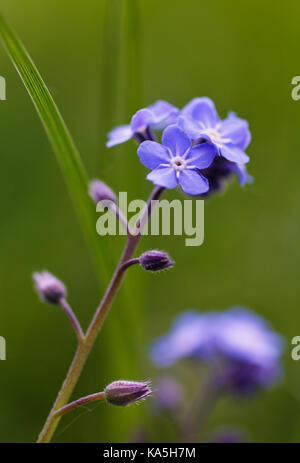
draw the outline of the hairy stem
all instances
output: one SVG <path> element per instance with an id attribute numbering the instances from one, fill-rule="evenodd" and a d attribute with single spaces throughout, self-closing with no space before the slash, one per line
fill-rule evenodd
<path id="1" fill-rule="evenodd" d="M 111 281 L 89 326 L 86 334 L 80 342 L 64 382 L 42 430 L 38 438 L 38 443 L 49 443 L 57 427 L 61 417 L 56 414 L 57 411 L 66 405 L 73 391 L 99 332 L 115 297 L 120 287 L 128 267 L 126 264 L 132 257 L 141 238 L 142 229 L 141 224 L 145 225 L 146 219 L 149 219 L 154 204 L 160 197 L 165 188 L 157 186 L 152 192 L 136 226 L 136 230 L 140 230 L 138 234 L 129 235 L 125 248 Z"/>
<path id="2" fill-rule="evenodd" d="M 105 398 L 105 392 L 99 392 L 97 393 L 91 394 L 87 396 L 81 398 L 68 404 L 56 411 L 54 415 L 56 416 L 60 416 L 65 414 L 81 406 L 91 402 L 102 400 Z"/>

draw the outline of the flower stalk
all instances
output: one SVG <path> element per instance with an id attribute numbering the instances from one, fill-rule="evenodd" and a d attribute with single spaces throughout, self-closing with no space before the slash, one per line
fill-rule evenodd
<path id="1" fill-rule="evenodd" d="M 80 342 L 84 339 L 84 334 L 80 324 L 78 320 L 70 306 L 66 300 L 67 299 L 61 298 L 59 302 L 59 304 L 67 316 L 70 322 L 79 341 Z"/>
<path id="2" fill-rule="evenodd" d="M 80 339 L 78 347 L 64 382 L 42 430 L 38 438 L 38 443 L 49 443 L 57 427 L 61 417 L 57 411 L 66 405 L 74 389 L 99 332 L 108 313 L 115 297 L 121 285 L 128 266 L 126 263 L 131 260 L 138 245 L 141 238 L 142 228 L 150 217 L 152 212 L 153 206 L 163 193 L 164 187 L 156 186 L 153 190 L 141 215 L 135 227 L 135 233 L 138 229 L 139 233 L 129 235 L 122 255 L 111 281 L 89 326 L 85 335 Z"/>
<path id="3" fill-rule="evenodd" d="M 95 401 L 104 400 L 105 398 L 105 392 L 101 392 L 95 393 L 81 398 L 77 400 L 72 402 L 56 411 L 54 414 L 54 416 L 58 417 L 63 415 L 81 406 Z"/>

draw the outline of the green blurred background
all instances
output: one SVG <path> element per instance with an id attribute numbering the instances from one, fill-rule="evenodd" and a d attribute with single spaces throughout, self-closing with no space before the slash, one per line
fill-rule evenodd
<path id="1" fill-rule="evenodd" d="M 300 192 L 299 188 L 300 148 L 299 125 L 300 103 L 291 99 L 291 78 L 299 73 L 300 4 L 296 1 L 258 1 L 146 0 L 90 0 L 84 2 L 71 0 L 2 0 L 1 9 L 24 43 L 49 87 L 74 137 L 90 177 L 100 177 L 118 191 L 128 191 L 129 199 L 145 198 L 151 190 L 151 184 L 145 180 L 146 169 L 137 161 L 134 143 L 109 150 L 105 148 L 105 131 L 117 123 L 126 123 L 135 110 L 161 97 L 180 107 L 195 96 L 209 96 L 214 100 L 222 117 L 231 109 L 249 121 L 253 139 L 248 151 L 251 158 L 249 169 L 256 182 L 242 189 L 234 181 L 224 195 L 211 198 L 205 205 L 205 243 L 199 248 L 186 248 L 182 237 L 145 237 L 140 249 L 157 247 L 167 250 L 177 263 L 173 270 L 158 276 L 149 275 L 137 268 L 131 269 L 74 393 L 73 398 L 100 390 L 113 379 L 155 379 L 157 373 L 148 359 L 148 347 L 152 339 L 166 332 L 173 318 L 184 308 L 224 309 L 237 304 L 245 305 L 266 317 L 287 339 L 283 380 L 279 386 L 245 402 L 223 401 L 218 404 L 207 425 L 206 432 L 227 424 L 245 430 L 252 441 L 300 441 L 300 362 L 292 361 L 290 354 L 291 337 L 300 335 L 299 280 L 299 258 Z M 107 281 L 99 282 L 59 168 L 35 110 L 17 74 L 4 51 L 0 47 L 0 74 L 7 80 L 7 101 L 1 101 L 0 238 L 1 259 L 0 276 L 0 333 L 7 341 L 7 361 L 0 361 L 0 442 L 34 441 L 55 398 L 75 350 L 75 339 L 61 310 L 40 303 L 32 287 L 31 275 L 34 270 L 47 268 L 67 284 L 70 302 L 86 328 Z M 64 417 L 55 436 L 55 442 L 128 441 L 144 429 L 154 442 L 175 439 L 170 422 L 155 415 L 150 401 L 127 409 L 119 409 L 100 404 Z M 124 241 L 122 237 L 100 238 L 106 251 L 107 268 L 110 275 Z M 169 370 L 183 382 L 191 398 L 196 389 L 197 375 L 180 365 Z M 173 190 L 167 197 L 181 197 Z"/>

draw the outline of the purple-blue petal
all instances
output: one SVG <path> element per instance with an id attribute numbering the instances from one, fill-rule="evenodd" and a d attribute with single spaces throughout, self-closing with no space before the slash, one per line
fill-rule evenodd
<path id="1" fill-rule="evenodd" d="M 155 169 L 157 167 L 162 163 L 169 163 L 170 155 L 168 149 L 162 145 L 156 142 L 152 141 L 143 141 L 139 146 L 137 152 L 139 156 L 141 162 L 147 167 L 151 169 Z"/>
<path id="2" fill-rule="evenodd" d="M 200 169 L 204 169 L 210 166 L 214 159 L 217 152 L 215 146 L 209 143 L 202 143 L 202 144 L 194 146 L 189 152 L 186 158 L 188 165 L 193 165 Z"/>
<path id="3" fill-rule="evenodd" d="M 248 183 L 252 183 L 253 181 L 253 177 L 249 174 L 248 174 L 246 166 L 243 164 L 236 164 L 234 167 L 234 169 L 237 175 L 240 185 L 243 186 Z"/>
<path id="4" fill-rule="evenodd" d="M 191 141 L 187 135 L 176 125 L 169 125 L 164 131 L 162 137 L 162 144 L 168 147 L 174 156 L 182 156 L 190 149 L 191 145 Z"/>
<path id="5" fill-rule="evenodd" d="M 177 183 L 177 181 L 176 174 L 174 169 L 170 167 L 157 167 L 151 172 L 147 175 L 147 179 L 151 181 L 156 185 L 171 189 L 176 187 Z"/>
<path id="6" fill-rule="evenodd" d="M 236 359 L 264 365 L 271 361 L 279 358 L 282 352 L 284 344 L 281 336 L 271 330 L 269 324 L 263 319 L 254 313 L 242 307 L 235 307 L 230 310 L 220 315 L 217 332 L 215 345 L 218 351 L 224 355 Z"/>
<path id="7" fill-rule="evenodd" d="M 251 135 L 249 130 L 248 121 L 241 119 L 235 115 L 232 111 L 223 122 L 222 120 L 219 130 L 223 138 L 227 138 L 231 140 L 231 143 L 237 145 L 240 149 L 245 150 L 249 144 L 251 140 Z"/>
<path id="8" fill-rule="evenodd" d="M 190 117 L 180 115 L 178 118 L 177 125 L 188 135 L 190 139 L 195 140 L 201 137 L 202 131 L 203 133 L 203 128 L 199 122 L 195 120 Z"/>
<path id="9" fill-rule="evenodd" d="M 211 324 L 211 315 L 203 314 L 195 311 L 186 311 L 179 316 L 175 321 L 169 333 L 154 342 L 150 351 L 150 355 L 153 362 L 160 367 L 167 367 L 182 358 L 195 356 L 204 357 L 209 353 L 206 350 L 211 336 L 211 332 L 209 328 Z"/>
<path id="10" fill-rule="evenodd" d="M 168 126 L 168 125 L 176 123 L 179 112 L 179 109 L 175 107 L 169 103 L 163 100 L 158 100 L 153 104 L 147 107 L 151 110 L 154 115 L 154 121 L 151 127 L 155 130 L 162 130 Z"/>
<path id="11" fill-rule="evenodd" d="M 232 144 L 224 144 L 220 149 L 220 153 L 223 157 L 232 162 L 240 164 L 244 164 L 248 162 L 249 158 L 246 153 L 242 152 L 244 151 Z"/>
<path id="12" fill-rule="evenodd" d="M 115 128 L 108 133 L 108 137 L 109 139 L 106 145 L 109 148 L 116 145 L 127 141 L 131 138 L 133 137 L 133 133 L 131 129 L 130 125 L 123 125 Z"/>
<path id="13" fill-rule="evenodd" d="M 133 133 L 143 132 L 149 126 L 150 126 L 154 123 L 155 119 L 153 112 L 146 108 L 147 109 L 142 109 L 136 112 L 134 116 L 132 117 L 130 126 Z"/>
<path id="14" fill-rule="evenodd" d="M 207 179 L 203 176 L 196 170 L 190 169 L 186 169 L 181 171 L 179 177 L 179 183 L 182 189 L 186 194 L 194 196 L 195 195 L 199 195 L 205 193 L 209 190 L 209 183 Z"/>
<path id="15" fill-rule="evenodd" d="M 200 122 L 204 125 L 204 128 L 214 128 L 219 121 L 219 117 L 214 104 L 212 100 L 206 97 L 196 98 L 190 101 L 182 110 L 181 114 L 196 120 Z"/>

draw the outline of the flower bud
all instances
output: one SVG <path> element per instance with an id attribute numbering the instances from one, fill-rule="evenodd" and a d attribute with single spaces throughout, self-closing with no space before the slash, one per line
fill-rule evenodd
<path id="1" fill-rule="evenodd" d="M 155 250 L 151 250 L 142 254 L 139 259 L 140 265 L 141 265 L 143 269 L 154 272 L 166 269 L 174 265 L 174 263 L 169 257 L 167 253 L 161 251 Z"/>
<path id="2" fill-rule="evenodd" d="M 133 403 L 146 398 L 147 397 L 152 394 L 148 381 L 141 382 L 129 381 L 125 381 L 121 380 L 110 383 L 105 389 L 105 397 L 106 401 L 113 405 L 122 406 L 127 406 Z"/>
<path id="3" fill-rule="evenodd" d="M 33 275 L 33 278 L 36 290 L 40 297 L 42 301 L 47 302 L 53 304 L 58 304 L 61 298 L 65 298 L 67 293 L 64 284 L 54 276 L 46 271 L 39 273 L 35 272 Z"/>
<path id="4" fill-rule="evenodd" d="M 93 180 L 89 185 L 89 194 L 90 196 L 94 201 L 96 203 L 103 200 L 108 200 L 117 203 L 117 199 L 115 194 L 111 188 L 106 185 L 106 184 L 99 180 Z"/>

